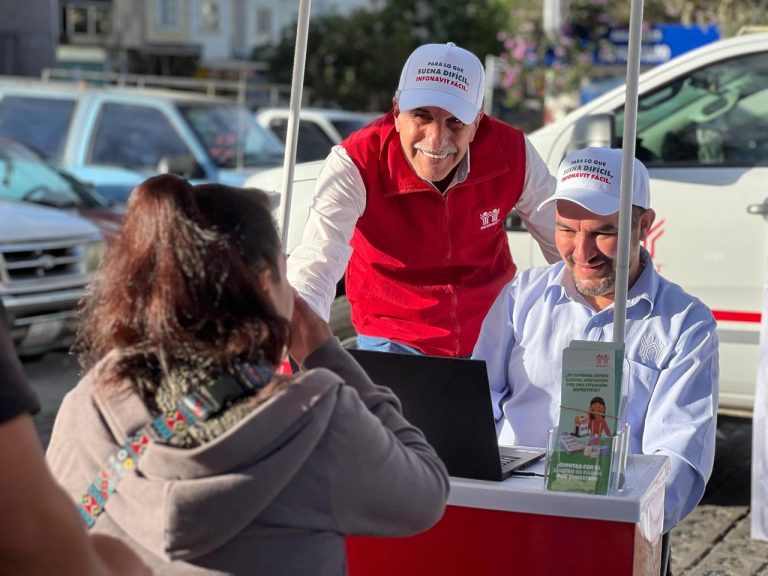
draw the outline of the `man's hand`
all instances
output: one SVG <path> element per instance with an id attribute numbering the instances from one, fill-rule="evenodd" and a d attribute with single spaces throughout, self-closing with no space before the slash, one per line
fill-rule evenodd
<path id="1" fill-rule="evenodd" d="M 307 356 L 333 336 L 329 325 L 311 309 L 309 305 L 294 290 L 294 310 L 292 320 L 292 333 L 290 354 L 297 363 L 301 365 Z"/>

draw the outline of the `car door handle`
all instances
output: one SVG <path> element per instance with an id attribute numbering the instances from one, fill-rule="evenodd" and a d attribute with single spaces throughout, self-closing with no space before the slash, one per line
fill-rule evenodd
<path id="1" fill-rule="evenodd" d="M 765 216 L 768 215 L 768 199 L 761 204 L 752 204 L 747 206 L 747 212 L 750 214 L 761 215 Z"/>

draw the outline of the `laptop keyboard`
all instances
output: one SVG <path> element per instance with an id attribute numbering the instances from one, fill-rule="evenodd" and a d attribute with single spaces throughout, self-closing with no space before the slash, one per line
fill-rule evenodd
<path id="1" fill-rule="evenodd" d="M 500 455 L 501 461 L 501 465 L 504 466 L 514 462 L 519 459 L 519 457 L 503 455 Z"/>

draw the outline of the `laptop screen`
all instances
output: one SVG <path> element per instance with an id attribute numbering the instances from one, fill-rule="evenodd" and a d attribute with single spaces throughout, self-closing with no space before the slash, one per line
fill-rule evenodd
<path id="1" fill-rule="evenodd" d="M 404 415 L 412 424 L 419 428 L 444 462 L 450 475 L 477 479 L 502 480 L 500 459 L 485 361 L 476 360 L 356 350 L 349 350 L 376 384 L 391 388 L 401 401 Z"/>

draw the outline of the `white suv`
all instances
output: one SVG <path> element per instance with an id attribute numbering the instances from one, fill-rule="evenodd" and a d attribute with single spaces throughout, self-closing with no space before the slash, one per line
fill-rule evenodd
<path id="1" fill-rule="evenodd" d="M 378 116 L 377 114 L 320 108 L 302 108 L 300 115 L 297 150 L 297 162 L 303 162 L 321 160 L 327 156 L 332 146 L 339 143 L 353 132 L 365 126 Z M 289 108 L 262 108 L 255 115 L 256 120 L 261 126 L 270 130 L 285 144 L 289 114 Z"/>
<path id="2" fill-rule="evenodd" d="M 766 252 L 766 223 L 768 212 L 768 34 L 757 34 L 715 42 L 642 74 L 639 86 L 638 136 L 637 156 L 650 168 L 652 203 L 658 217 L 646 243 L 660 272 L 709 305 L 717 319 L 720 342 L 720 411 L 747 414 L 753 407 Z M 569 151 L 590 145 L 621 147 L 625 87 L 619 87 L 558 121 L 531 134 L 530 139 L 555 174 L 560 161 Z M 310 203 L 320 162 L 296 166 L 287 252 L 298 243 Z M 521 269 L 546 263 L 537 246 L 513 213 L 505 220 L 513 256 Z M 281 186 L 280 171 L 271 170 L 251 178 L 247 184 L 276 192 Z"/>

